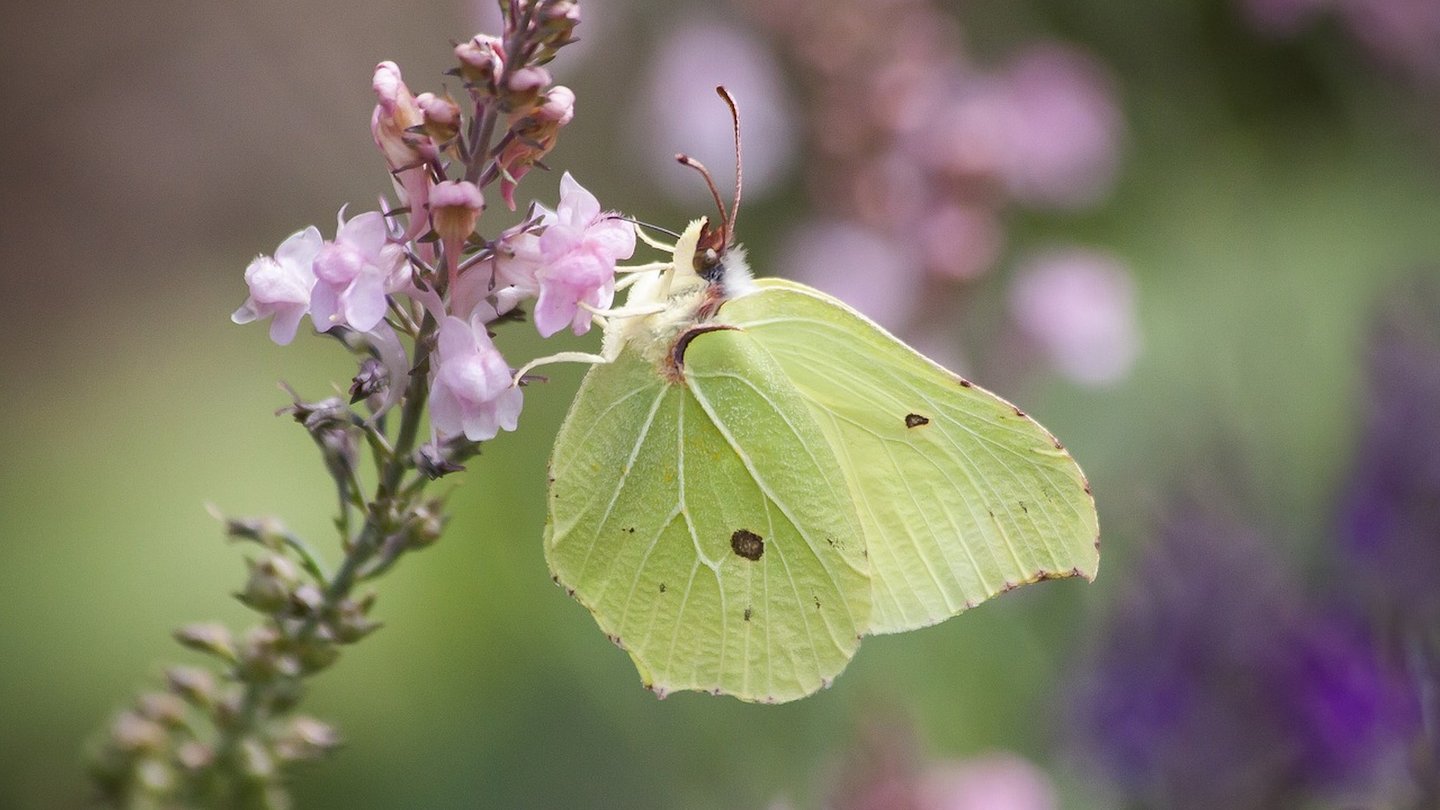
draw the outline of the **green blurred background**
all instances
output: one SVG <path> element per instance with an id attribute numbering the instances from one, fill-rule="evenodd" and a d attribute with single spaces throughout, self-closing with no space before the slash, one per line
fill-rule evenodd
<path id="1" fill-rule="evenodd" d="M 812 807 L 870 722 L 907 723 L 935 759 L 1010 749 L 1044 766 L 1071 807 L 1099 806 L 1104 795 L 1059 753 L 1072 676 L 1162 503 L 1177 486 L 1242 470 L 1250 509 L 1270 526 L 1297 568 L 1307 567 L 1356 437 L 1362 339 L 1377 296 L 1397 278 L 1440 266 L 1440 125 L 1435 90 L 1376 64 L 1332 21 L 1285 39 L 1255 33 L 1236 4 L 1217 1 L 983 2 L 949 4 L 980 60 L 1042 35 L 1082 46 L 1109 67 L 1127 127 L 1117 184 L 1105 203 L 1080 214 L 1017 213 L 1008 219 L 1010 248 L 1074 239 L 1121 256 L 1134 274 L 1142 354 L 1124 380 L 1098 389 L 1034 374 L 1007 391 L 1068 444 L 1094 484 L 1105 544 L 1101 578 L 1023 589 L 933 629 L 870 640 L 832 689 L 791 706 L 767 707 L 684 693 L 658 702 L 584 611 L 550 583 L 540 547 L 545 457 L 581 371 L 564 367 L 528 395 L 521 431 L 493 441 L 454 487 L 455 518 L 445 539 L 382 582 L 378 614 L 387 626 L 315 682 L 307 710 L 340 725 L 348 745 L 332 760 L 296 771 L 299 807 L 764 807 L 779 798 Z M 83 742 L 165 663 L 189 658 L 168 637 L 178 623 L 215 617 L 239 627 L 247 612 L 226 595 L 241 583 L 243 549 L 225 545 L 204 503 L 234 514 L 279 514 L 312 539 L 327 538 L 331 489 L 307 437 L 271 412 L 286 402 L 277 379 L 319 396 L 354 372 L 330 342 L 308 339 L 282 349 L 226 317 L 244 297 L 244 264 L 305 223 L 328 224 L 341 201 L 365 208 L 387 181 L 367 131 L 374 63 L 393 58 L 417 90 L 439 86 L 452 41 L 477 31 L 478 11 L 458 3 L 145 3 L 59 4 L 2 10 L 4 79 L 0 378 L 6 395 L 0 448 L 0 807 L 59 808 L 84 804 Z M 576 88 L 580 111 L 548 162 L 575 171 L 606 205 L 675 226 L 702 209 L 669 201 L 643 162 L 668 163 L 671 153 L 619 148 L 655 41 L 687 4 L 583 2 L 594 36 L 575 69 L 556 63 L 557 78 Z M 781 232 L 807 215 L 797 168 L 747 208 L 741 226 L 757 266 L 770 273 Z M 505 345 L 512 359 L 542 351 L 517 329 Z M 979 283 L 972 310 L 1003 306 L 1003 293 Z M 554 179 L 540 176 L 523 188 L 550 200 Z M 708 12 L 744 25 L 745 17 L 723 5 Z"/>

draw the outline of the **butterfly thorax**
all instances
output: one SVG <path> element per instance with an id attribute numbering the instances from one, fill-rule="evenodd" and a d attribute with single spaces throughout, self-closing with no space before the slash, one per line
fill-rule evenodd
<path id="1" fill-rule="evenodd" d="M 663 306 L 652 314 L 610 321 L 605 336 L 606 352 L 615 356 L 627 351 L 637 351 L 668 379 L 680 383 L 680 363 L 686 335 L 697 329 L 725 328 L 713 321 L 721 304 L 751 292 L 754 286 L 743 248 L 735 245 L 706 245 L 706 219 L 692 221 L 676 242 L 671 263 L 659 270 L 650 271 L 631 285 L 626 302 L 627 310 Z"/>

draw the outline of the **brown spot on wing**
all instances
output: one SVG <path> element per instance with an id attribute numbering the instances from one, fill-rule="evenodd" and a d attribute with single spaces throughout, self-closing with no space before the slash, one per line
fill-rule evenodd
<path id="1" fill-rule="evenodd" d="M 907 428 L 914 428 L 928 424 L 930 421 L 928 418 L 918 414 L 911 413 L 904 416 L 904 421 Z"/>
<path id="2" fill-rule="evenodd" d="M 764 553 L 764 541 L 762 537 L 747 529 L 738 529 L 731 535 L 731 548 L 736 555 L 752 561 L 758 561 Z"/>

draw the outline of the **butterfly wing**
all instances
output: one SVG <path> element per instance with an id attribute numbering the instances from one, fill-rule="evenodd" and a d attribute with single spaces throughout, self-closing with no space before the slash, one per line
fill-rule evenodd
<path id="1" fill-rule="evenodd" d="M 1077 575 L 1093 579 L 1098 565 L 1098 522 L 1089 487 L 1077 464 L 1050 433 L 1009 403 L 939 367 L 840 301 L 804 285 L 766 278 L 757 292 L 725 303 L 719 319 L 739 327 L 766 350 L 806 400 L 848 480 L 868 548 L 873 588 L 869 633 L 897 632 L 936 623 L 1003 591 L 1036 580 Z"/>
<path id="2" fill-rule="evenodd" d="M 689 689 L 731 694 L 745 700 L 782 701 L 802 697 L 829 683 L 847 665 L 868 623 L 870 587 L 860 526 L 828 442 L 802 399 L 775 364 L 740 331 L 718 331 L 699 335 L 687 345 L 684 384 L 669 382 L 634 351 L 589 371 L 557 439 L 553 456 L 545 550 L 554 578 L 593 613 L 602 630 L 631 655 L 646 685 L 659 693 Z"/>

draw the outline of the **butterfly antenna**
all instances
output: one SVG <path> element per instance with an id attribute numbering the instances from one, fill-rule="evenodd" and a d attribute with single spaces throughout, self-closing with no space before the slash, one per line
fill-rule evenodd
<path id="1" fill-rule="evenodd" d="M 680 235 L 672 230 L 630 217 L 621 215 L 612 215 L 608 218 L 630 223 L 636 225 L 664 234 L 676 239 L 680 238 Z"/>
<path id="2" fill-rule="evenodd" d="M 716 87 L 716 92 L 727 104 L 732 114 L 735 147 L 736 167 L 735 194 L 728 220 L 728 230 L 733 233 L 738 215 L 738 211 L 741 200 L 743 174 L 742 169 L 742 157 L 740 119 L 738 106 L 733 97 L 725 87 L 721 85 Z"/>
<path id="3" fill-rule="evenodd" d="M 727 237 L 730 232 L 730 221 L 713 178 L 707 168 L 697 160 L 683 153 L 676 154 L 676 160 L 681 164 L 696 170 L 701 173 L 711 193 L 721 218 L 721 230 Z"/>

